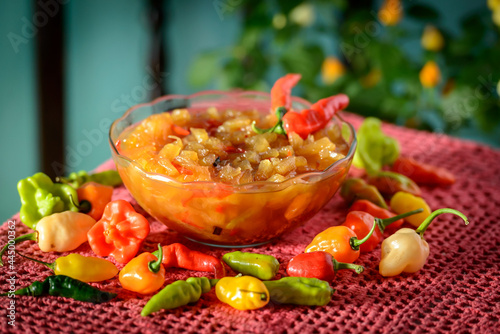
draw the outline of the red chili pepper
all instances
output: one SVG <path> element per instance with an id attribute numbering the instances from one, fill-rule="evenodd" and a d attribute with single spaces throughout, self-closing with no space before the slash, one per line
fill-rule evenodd
<path id="1" fill-rule="evenodd" d="M 380 171 L 375 174 L 368 177 L 368 183 L 376 187 L 382 194 L 391 196 L 400 191 L 410 193 L 416 196 L 421 196 L 421 191 L 417 184 L 409 178 L 399 173 L 388 171 Z"/>
<path id="2" fill-rule="evenodd" d="M 163 247 L 163 257 L 162 262 L 165 268 L 174 267 L 197 271 L 214 272 L 216 278 L 224 277 L 225 273 L 225 269 L 222 261 L 215 257 L 201 252 L 192 250 L 185 246 L 179 243 L 174 243 Z M 159 256 L 158 251 L 151 253 L 156 256 Z"/>
<path id="3" fill-rule="evenodd" d="M 190 131 L 179 126 L 174 124 L 172 124 L 172 129 L 175 134 L 182 136 L 186 136 L 190 134 Z"/>
<path id="4" fill-rule="evenodd" d="M 298 83 L 301 78 L 301 74 L 288 74 L 276 81 L 271 90 L 271 110 L 275 112 L 278 107 L 284 107 L 288 110 L 291 106 L 291 91 L 294 86 Z"/>
<path id="5" fill-rule="evenodd" d="M 377 226 L 369 238 L 365 242 L 360 245 L 360 251 L 364 253 L 369 252 L 376 248 L 382 239 L 383 237 L 382 233 L 388 225 L 400 219 L 423 211 L 419 209 L 386 219 L 382 219 L 376 218 L 370 214 L 362 211 L 353 211 L 349 212 L 344 223 L 340 226 L 344 226 L 354 231 L 358 238 L 363 238 L 368 235 L 372 229 L 374 224 Z"/>
<path id="6" fill-rule="evenodd" d="M 286 271 L 289 276 L 298 277 L 318 278 L 319 280 L 332 281 L 335 276 L 337 271 L 343 269 L 350 269 L 355 270 L 358 274 L 364 271 L 363 266 L 347 263 L 339 262 L 333 258 L 333 257 L 330 253 L 322 251 L 317 251 L 315 252 L 299 254 L 290 260 L 287 266 Z"/>
<path id="7" fill-rule="evenodd" d="M 344 94 L 340 94 L 320 100 L 312 105 L 310 109 L 306 109 L 299 112 L 291 112 L 291 91 L 300 79 L 300 75 L 296 74 L 289 74 L 276 81 L 271 91 L 271 109 L 277 113 L 278 121 L 271 129 L 258 129 L 253 122 L 252 127 L 256 133 L 274 132 L 280 134 L 287 134 L 294 132 L 304 139 L 310 134 L 323 128 L 327 125 L 336 112 L 345 108 L 349 103 L 349 98 Z"/>
<path id="8" fill-rule="evenodd" d="M 367 200 L 362 199 L 354 202 L 349 209 L 348 212 L 355 211 L 362 211 L 368 213 L 373 216 L 377 218 L 384 219 L 391 218 L 396 216 L 396 214 L 386 209 L 382 208 L 371 202 Z M 386 226 L 386 231 L 392 234 L 394 232 L 404 223 L 404 219 L 400 219 Z"/>
<path id="9" fill-rule="evenodd" d="M 96 223 L 89 231 L 87 235 L 89 244 L 96 255 L 103 256 L 112 256 L 118 263 L 127 263 L 137 254 L 142 242 L 149 234 L 150 228 L 148 220 L 143 216 L 135 211 L 131 204 L 123 199 L 109 202 L 105 209 L 101 220 Z"/>
<path id="10" fill-rule="evenodd" d="M 419 184 L 424 184 L 446 186 L 453 184 L 456 180 L 453 174 L 446 169 L 418 162 L 411 158 L 405 157 L 400 157 L 393 163 L 392 170 L 408 177 Z"/>

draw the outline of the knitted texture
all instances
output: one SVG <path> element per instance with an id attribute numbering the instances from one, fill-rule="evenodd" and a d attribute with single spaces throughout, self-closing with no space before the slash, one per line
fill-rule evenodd
<path id="1" fill-rule="evenodd" d="M 383 278 L 378 273 L 380 246 L 370 253 L 361 255 L 357 263 L 366 267 L 365 273 L 358 275 L 350 271 L 340 271 L 332 285 L 337 290 L 326 307 L 310 307 L 270 304 L 263 309 L 252 311 L 238 311 L 218 301 L 213 290 L 202 296 L 199 302 L 172 310 L 166 310 L 141 318 L 140 311 L 151 296 L 142 296 L 122 289 L 117 278 L 93 285 L 104 290 L 118 293 L 112 302 L 98 305 L 75 301 L 61 297 L 15 297 L 15 328 L 7 324 L 7 310 L 10 298 L 0 297 L 1 330 L 5 332 L 44 333 L 50 332 L 93 333 L 147 333 L 170 332 L 195 333 L 221 332 L 258 333 L 366 333 L 431 332 L 476 333 L 497 332 L 500 318 L 500 210 L 500 152 L 479 144 L 456 139 L 443 135 L 405 129 L 384 123 L 383 131 L 399 140 L 403 154 L 417 157 L 419 161 L 445 167 L 455 174 L 458 182 L 447 188 L 422 187 L 423 195 L 432 209 L 450 207 L 462 211 L 469 217 L 471 224 L 466 227 L 459 217 L 448 215 L 440 216 L 426 231 L 425 237 L 430 247 L 430 255 L 424 268 L 415 274 L 404 274 L 390 278 Z M 285 275 L 286 264 L 294 256 L 302 252 L 316 234 L 333 225 L 342 224 L 348 209 L 338 194 L 316 216 L 301 227 L 264 246 L 242 250 L 274 255 L 282 263 L 277 279 Z M 10 273 L 9 265 L 0 268 L 0 289 L 4 292 L 10 290 L 8 280 L 13 274 L 16 287 L 21 288 L 36 280 L 43 280 L 52 273 L 43 266 L 16 256 L 14 274 Z M 191 248 L 219 257 L 230 250 L 204 246 L 191 242 L 151 218 L 151 232 L 140 251 L 153 251 L 158 243 L 166 244 L 180 242 Z M 51 261 L 68 254 L 42 253 L 35 242 L 25 242 L 15 247 L 19 251 L 35 258 Z M 177 269 L 167 269 L 165 285 L 179 279 L 213 274 Z M 131 201 L 139 212 L 146 214 L 135 202 L 123 186 L 115 190 L 113 199 L 123 199 Z M 16 220 L 16 236 L 31 232 L 15 215 L 11 220 Z M 86 242 L 74 252 L 89 256 L 94 255 Z M 7 223 L 0 228 L 0 242 L 3 246 L 7 241 Z M 358 127 L 362 118 L 346 113 L 344 117 Z M 114 164 L 109 160 L 99 169 L 110 169 Z"/>

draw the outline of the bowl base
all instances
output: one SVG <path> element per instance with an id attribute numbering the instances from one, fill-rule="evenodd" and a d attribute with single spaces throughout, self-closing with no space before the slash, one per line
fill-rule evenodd
<path id="1" fill-rule="evenodd" d="M 271 240 L 263 242 L 250 244 L 240 245 L 226 245 L 204 242 L 194 239 L 184 236 L 183 235 L 184 238 L 189 240 L 193 242 L 208 246 L 223 248 L 238 248 L 255 247 L 262 246 L 274 240 Z"/>

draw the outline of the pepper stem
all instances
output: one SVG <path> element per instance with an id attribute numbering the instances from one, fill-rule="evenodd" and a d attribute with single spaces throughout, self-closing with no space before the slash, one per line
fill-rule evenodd
<path id="1" fill-rule="evenodd" d="M 8 249 L 9 245 L 13 244 L 14 245 L 20 242 L 22 242 L 28 240 L 37 241 L 38 243 L 38 233 L 36 230 L 35 232 L 23 235 L 14 239 L 13 238 L 13 243 L 11 243 L 10 242 L 5 245 L 0 252 L 0 266 L 3 266 L 3 262 L 2 259 L 3 255 L 7 249 Z"/>
<path id="2" fill-rule="evenodd" d="M 55 269 L 55 263 L 51 263 L 45 262 L 35 259 L 29 257 L 19 252 L 17 252 L 19 255 L 27 259 L 41 264 L 47 267 L 53 271 L 54 273 Z"/>
<path id="3" fill-rule="evenodd" d="M 237 290 L 243 292 L 247 293 L 251 293 L 260 294 L 260 296 L 261 300 L 266 301 L 268 297 L 267 293 L 260 291 L 255 291 L 243 289 L 239 289 Z"/>
<path id="4" fill-rule="evenodd" d="M 356 251 L 359 250 L 361 244 L 362 244 L 368 240 L 372 235 L 377 225 L 378 224 L 374 223 L 370 231 L 364 238 L 360 240 L 356 237 L 351 237 L 350 240 L 350 245 L 352 249 Z"/>
<path id="5" fill-rule="evenodd" d="M 80 201 L 79 204 L 75 203 L 75 202 L 72 195 L 69 195 L 71 201 L 73 205 L 77 208 L 78 208 L 79 212 L 83 213 L 87 213 L 91 211 L 91 204 L 89 201 L 85 200 Z"/>
<path id="6" fill-rule="evenodd" d="M 416 214 L 423 212 L 423 208 L 420 208 L 415 210 L 404 213 L 393 217 L 384 219 L 375 218 L 375 222 L 378 226 L 381 232 L 383 233 L 386 227 L 392 223 L 402 218 L 403 218 Z"/>
<path id="7" fill-rule="evenodd" d="M 434 211 L 424 220 L 416 230 L 415 232 L 421 236 L 423 239 L 423 235 L 426 230 L 430 224 L 434 219 L 436 217 L 441 214 L 448 213 L 454 214 L 460 217 L 464 220 L 466 226 L 470 223 L 467 217 L 462 213 L 456 210 L 449 208 L 443 208 Z"/>
<path id="8" fill-rule="evenodd" d="M 151 272 L 156 273 L 160 270 L 162 263 L 163 255 L 163 251 L 161 246 L 159 242 L 158 246 L 159 250 L 158 251 L 159 253 L 156 261 L 151 261 L 148 263 L 148 267 Z"/>
<path id="9" fill-rule="evenodd" d="M 272 127 L 268 129 L 263 129 L 259 128 L 255 125 L 255 121 L 252 122 L 251 126 L 253 131 L 257 133 L 258 134 L 276 132 L 274 133 L 286 135 L 286 131 L 283 127 L 283 122 L 282 120 L 283 116 L 289 111 L 284 107 L 280 107 L 276 109 L 276 114 L 278 118 L 278 120 L 276 124 Z"/>
<path id="10" fill-rule="evenodd" d="M 344 269 L 348 269 L 353 270 L 358 274 L 362 273 L 364 271 L 364 267 L 363 266 L 350 263 L 346 263 L 340 262 L 336 260 L 332 257 L 334 267 L 334 271 L 336 272 L 339 270 Z"/>

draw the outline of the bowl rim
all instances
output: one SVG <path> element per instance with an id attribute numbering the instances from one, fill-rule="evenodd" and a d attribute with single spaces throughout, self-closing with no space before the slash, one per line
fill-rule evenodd
<path id="1" fill-rule="evenodd" d="M 330 171 L 346 161 L 352 160 L 357 144 L 357 136 L 354 126 L 337 113 L 332 119 L 336 117 L 350 128 L 352 135 L 352 140 L 348 152 L 344 158 L 340 159 L 321 171 L 310 172 L 297 175 L 280 182 L 266 181 L 256 181 L 249 183 L 235 185 L 214 181 L 196 181 L 182 182 L 163 174 L 145 171 L 136 161 L 120 153 L 117 148 L 112 138 L 112 132 L 116 125 L 135 111 L 144 107 L 151 107 L 166 100 L 177 99 L 184 99 L 188 100 L 207 95 L 216 95 L 236 97 L 247 95 L 254 95 L 269 98 L 270 94 L 265 92 L 242 90 L 225 91 L 213 90 L 205 90 L 189 95 L 175 94 L 165 95 L 157 98 L 149 102 L 138 104 L 131 107 L 120 117 L 113 121 L 108 132 L 108 140 L 112 151 L 117 158 L 126 160 L 130 163 L 148 178 L 166 182 L 176 187 L 191 187 L 195 186 L 212 187 L 222 187 L 228 190 L 230 189 L 234 192 L 262 192 L 261 187 L 266 187 L 265 192 L 268 192 L 267 187 L 277 188 L 271 191 L 279 191 L 295 183 L 309 184 L 317 182 L 320 180 L 310 181 L 304 181 L 303 178 L 311 178 L 315 176 L 321 177 L 329 174 Z M 291 100 L 305 105 L 310 106 L 310 102 L 300 97 L 292 96 Z"/>

